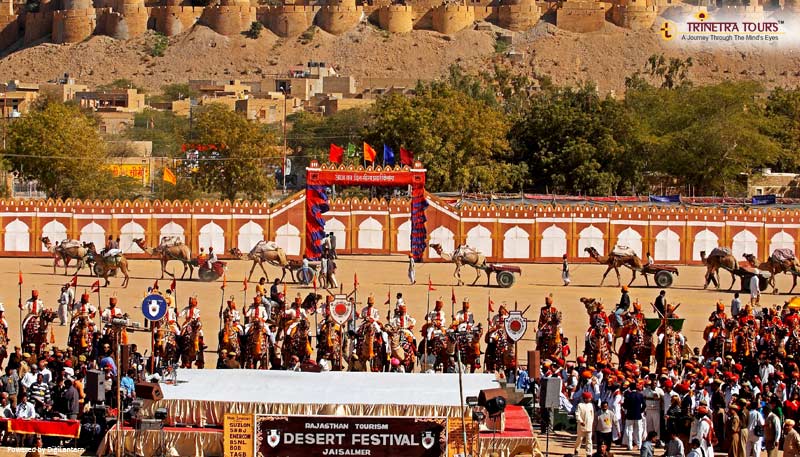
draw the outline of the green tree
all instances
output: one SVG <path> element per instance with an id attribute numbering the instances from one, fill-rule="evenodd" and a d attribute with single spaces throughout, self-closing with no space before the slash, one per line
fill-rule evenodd
<path id="1" fill-rule="evenodd" d="M 269 130 L 220 104 L 211 104 L 202 107 L 196 111 L 192 128 L 189 137 L 194 144 L 215 145 L 216 150 L 201 152 L 199 164 L 195 172 L 190 173 L 197 187 L 212 192 L 218 192 L 225 198 L 233 200 L 241 193 L 251 199 L 262 199 L 268 196 L 275 186 L 274 171 L 279 164 L 280 152 L 276 145 L 276 138 Z"/>
<path id="2" fill-rule="evenodd" d="M 633 117 L 640 120 L 639 136 L 644 150 L 651 159 L 648 169 L 676 177 L 695 188 L 698 195 L 735 195 L 743 190 L 742 175 L 782 159 L 783 152 L 778 142 L 769 135 L 770 124 L 764 115 L 761 86 L 752 82 L 725 82 L 717 85 L 698 87 L 683 87 L 676 89 L 646 87 L 627 91 L 625 102 Z"/>
<path id="3" fill-rule="evenodd" d="M 38 181 L 39 188 L 54 198 L 126 198 L 133 194 L 136 184 L 131 178 L 113 178 L 106 162 L 107 154 L 105 145 L 93 121 L 76 107 L 58 103 L 48 103 L 18 119 L 9 126 L 4 154 L 11 168 L 19 172 L 23 178 Z"/>
<path id="4" fill-rule="evenodd" d="M 644 158 L 636 153 L 634 129 L 636 122 L 626 111 L 621 103 L 609 97 L 600 97 L 593 86 L 585 85 L 578 88 L 545 90 L 533 96 L 527 109 L 511 129 L 512 144 L 516 160 L 527 164 L 532 173 L 533 187 L 537 192 L 551 192 L 592 195 L 620 195 L 638 191 L 642 188 L 641 173 L 645 164 Z"/>
<path id="5" fill-rule="evenodd" d="M 136 114 L 134 120 L 134 125 L 127 129 L 123 134 L 126 139 L 137 141 L 151 141 L 153 145 L 153 156 L 160 157 L 178 157 L 182 154 L 181 145 L 185 143 L 189 130 L 189 122 L 187 117 L 175 115 L 172 111 L 162 111 L 148 108 Z"/>
<path id="6" fill-rule="evenodd" d="M 783 150 L 781 157 L 774 165 L 778 170 L 796 172 L 800 171 L 800 157 L 796 154 L 800 149 L 800 88 L 787 89 L 781 88 L 775 88 L 766 100 L 765 115 L 768 121 L 768 130 L 770 136 L 780 143 Z"/>
<path id="7" fill-rule="evenodd" d="M 641 89 L 651 84 L 645 76 L 649 76 L 651 80 L 656 80 L 660 88 L 669 89 L 674 89 L 679 87 L 691 85 L 689 78 L 689 70 L 693 65 L 693 61 L 691 57 L 684 59 L 673 57 L 667 59 L 663 54 L 659 55 L 653 54 L 648 59 L 644 72 L 637 71 L 631 76 L 626 78 L 626 87 L 634 89 Z"/>
<path id="8" fill-rule="evenodd" d="M 414 152 L 416 158 L 427 167 L 427 187 L 433 191 L 472 190 L 493 191 L 517 190 L 521 188 L 526 174 L 525 164 L 512 163 L 507 135 L 509 128 L 508 120 L 502 111 L 483 100 L 474 98 L 446 82 L 435 82 L 428 84 L 419 84 L 413 97 L 393 94 L 380 98 L 371 110 L 372 121 L 367 130 L 366 138 L 379 152 L 385 143 L 398 153 L 401 146 Z"/>
<path id="9" fill-rule="evenodd" d="M 288 121 L 292 126 L 291 131 L 287 133 L 289 147 L 294 151 L 293 162 L 295 169 L 301 169 L 314 159 L 324 162 L 328 162 L 330 143 L 336 144 L 344 148 L 350 143 L 358 146 L 358 151 L 361 151 L 362 136 L 365 128 L 369 122 L 369 112 L 364 109 L 355 108 L 341 111 L 329 116 L 322 116 L 313 113 L 301 112 L 290 116 Z M 343 164 L 360 164 L 362 155 L 358 153 L 357 157 L 344 157 Z"/>
<path id="10" fill-rule="evenodd" d="M 187 83 L 175 83 L 162 86 L 162 99 L 165 101 L 176 101 L 178 100 L 195 98 L 199 96 L 198 92 L 190 87 Z"/>

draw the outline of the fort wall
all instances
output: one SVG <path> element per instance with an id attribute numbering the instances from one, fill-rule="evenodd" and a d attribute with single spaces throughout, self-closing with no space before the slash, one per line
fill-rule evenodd
<path id="1" fill-rule="evenodd" d="M 442 4 L 432 10 L 432 28 L 436 31 L 445 34 L 453 34 L 471 26 L 475 21 L 475 8 L 471 6 L 467 6 L 455 4 Z"/>
<path id="2" fill-rule="evenodd" d="M 355 28 L 364 13 L 364 9 L 356 6 L 354 2 L 349 2 L 353 4 L 324 5 L 319 11 L 316 16 L 316 21 L 320 28 L 331 34 L 340 35 L 349 31 Z"/>
<path id="3" fill-rule="evenodd" d="M 607 6 L 604 2 L 573 0 L 569 0 L 562 3 L 562 7 L 558 9 L 556 16 L 556 26 L 562 29 L 580 33 L 585 33 L 598 31 L 602 29 L 605 22 L 605 13 Z"/>
<path id="4" fill-rule="evenodd" d="M 381 28 L 392 33 L 405 33 L 409 32 L 413 29 L 414 21 L 414 12 L 412 6 L 396 5 L 383 6 L 378 11 L 378 21 Z"/>

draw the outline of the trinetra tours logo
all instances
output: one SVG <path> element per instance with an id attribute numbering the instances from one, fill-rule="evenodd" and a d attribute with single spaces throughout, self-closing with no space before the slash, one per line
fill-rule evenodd
<path id="1" fill-rule="evenodd" d="M 745 11 L 743 17 L 732 16 L 723 20 L 712 16 L 707 10 L 701 9 L 682 21 L 675 21 L 664 19 L 658 29 L 662 40 L 685 43 L 690 42 L 715 43 L 777 43 L 787 41 L 789 29 L 783 19 L 767 17 L 755 11 Z M 760 16 L 764 19 L 753 19 Z"/>

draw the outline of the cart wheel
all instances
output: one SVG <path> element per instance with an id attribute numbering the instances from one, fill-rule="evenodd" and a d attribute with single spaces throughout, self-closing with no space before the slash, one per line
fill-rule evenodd
<path id="1" fill-rule="evenodd" d="M 655 281 L 657 285 L 661 288 L 667 288 L 671 286 L 673 282 L 673 277 L 671 273 L 667 271 L 662 270 L 655 274 Z"/>
<path id="2" fill-rule="evenodd" d="M 97 263 L 94 263 L 92 269 L 93 267 L 93 272 L 95 276 L 100 277 L 104 276 L 103 275 L 103 270 L 101 266 Z"/>
<path id="3" fill-rule="evenodd" d="M 313 281 L 314 275 L 313 271 L 309 268 L 301 268 L 297 273 L 297 278 L 300 283 L 304 285 L 308 285 Z"/>
<path id="4" fill-rule="evenodd" d="M 514 274 L 510 272 L 505 271 L 498 272 L 496 277 L 498 285 L 503 288 L 509 288 L 514 284 L 515 280 Z"/>
<path id="5" fill-rule="evenodd" d="M 198 276 L 201 281 L 206 282 L 210 282 L 215 280 L 219 277 L 218 276 L 214 271 L 214 270 L 207 269 L 203 269 L 198 272 Z"/>

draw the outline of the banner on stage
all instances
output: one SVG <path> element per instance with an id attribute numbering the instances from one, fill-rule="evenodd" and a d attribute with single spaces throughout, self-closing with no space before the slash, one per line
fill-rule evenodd
<path id="1" fill-rule="evenodd" d="M 236 414 L 228 413 L 224 415 L 224 424 L 223 451 L 224 457 L 252 457 L 254 454 L 254 416 L 251 414 Z"/>
<path id="2" fill-rule="evenodd" d="M 441 457 L 447 455 L 447 418 L 395 417 L 351 417 L 329 416 L 256 415 L 256 441 L 255 451 L 261 457 L 279 457 L 300 455 L 327 456 L 350 456 L 367 455 L 373 457 Z"/>

